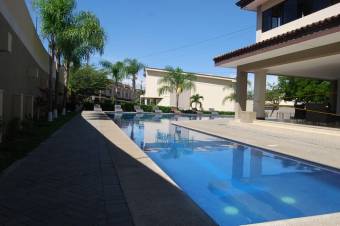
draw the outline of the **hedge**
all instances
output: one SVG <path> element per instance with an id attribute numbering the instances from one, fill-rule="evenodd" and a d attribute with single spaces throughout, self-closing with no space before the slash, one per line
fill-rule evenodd
<path id="1" fill-rule="evenodd" d="M 92 102 L 84 102 L 83 105 L 83 110 L 88 111 L 93 111 L 94 109 L 94 103 Z"/>
<path id="2" fill-rule="evenodd" d="M 115 106 L 114 101 L 110 100 L 105 100 L 104 102 L 100 104 L 101 107 L 103 111 L 114 111 L 115 107 L 113 106 Z"/>

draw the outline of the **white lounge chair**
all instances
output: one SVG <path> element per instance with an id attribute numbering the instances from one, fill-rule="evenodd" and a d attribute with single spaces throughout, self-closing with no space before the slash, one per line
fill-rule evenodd
<path id="1" fill-rule="evenodd" d="M 144 113 L 144 110 L 139 107 L 141 106 L 136 105 L 135 107 L 134 105 L 134 110 L 138 113 Z"/>
<path id="2" fill-rule="evenodd" d="M 123 112 L 122 107 L 121 109 L 121 105 L 115 105 L 115 112 Z"/>
<path id="3" fill-rule="evenodd" d="M 209 112 L 210 111 L 212 116 L 218 116 L 219 114 L 217 111 L 216 112 L 214 108 L 209 108 Z"/>
<path id="4" fill-rule="evenodd" d="M 154 110 L 155 113 L 160 114 L 164 112 L 161 110 L 156 106 Z"/>

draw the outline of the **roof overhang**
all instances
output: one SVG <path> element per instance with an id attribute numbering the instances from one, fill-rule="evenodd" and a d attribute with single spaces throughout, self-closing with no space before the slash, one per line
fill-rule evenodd
<path id="1" fill-rule="evenodd" d="M 214 60 L 216 66 L 231 67 L 236 67 L 243 64 L 249 63 L 257 59 L 268 57 L 270 58 L 282 54 L 283 47 L 286 53 L 290 53 L 309 48 L 318 47 L 318 46 L 330 44 L 330 42 L 337 42 L 340 40 L 338 36 L 340 31 L 340 13 L 339 15 L 332 17 L 326 19 L 289 32 L 263 41 L 219 56 L 215 57 Z M 313 45 L 307 44 L 308 41 L 314 44 Z M 303 43 L 305 45 L 296 45 Z M 334 41 L 333 35 L 336 37 Z"/>
<path id="2" fill-rule="evenodd" d="M 238 0 L 236 3 L 236 5 L 243 9 L 254 11 L 256 11 L 258 7 L 265 3 L 266 2 L 270 1 L 268 0 Z"/>

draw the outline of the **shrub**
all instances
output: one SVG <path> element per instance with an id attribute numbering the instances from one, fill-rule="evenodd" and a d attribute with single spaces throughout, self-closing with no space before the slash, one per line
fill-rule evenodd
<path id="1" fill-rule="evenodd" d="M 21 126 L 20 119 L 18 118 L 12 118 L 14 119 L 10 120 L 6 127 L 6 137 L 8 140 L 13 139 L 19 135 L 20 133 Z"/>
<path id="2" fill-rule="evenodd" d="M 34 125 L 34 121 L 30 118 L 28 118 L 24 119 L 21 123 L 21 125 L 22 133 L 27 134 L 32 134 L 33 132 Z"/>
<path id="3" fill-rule="evenodd" d="M 172 108 L 171 107 L 163 106 L 158 106 L 159 109 L 164 113 L 171 113 L 172 112 Z"/>
<path id="4" fill-rule="evenodd" d="M 104 102 L 100 104 L 101 107 L 103 111 L 114 111 L 114 105 L 115 107 L 114 101 L 110 100 L 105 100 Z"/>
<path id="5" fill-rule="evenodd" d="M 235 115 L 235 112 L 231 112 L 221 111 L 218 113 L 221 115 L 228 115 L 232 116 Z"/>
<path id="6" fill-rule="evenodd" d="M 93 111 L 94 109 L 94 103 L 92 102 L 84 102 L 83 105 L 83 110 L 88 111 Z"/>
<path id="7" fill-rule="evenodd" d="M 135 104 L 131 102 L 122 102 L 121 105 L 123 111 L 126 112 L 134 112 L 134 106 Z"/>
<path id="8" fill-rule="evenodd" d="M 146 112 L 153 112 L 154 111 L 154 107 L 151 105 L 141 105 L 141 108 Z"/>
<path id="9" fill-rule="evenodd" d="M 195 114 L 198 113 L 192 110 L 181 110 L 182 113 L 189 114 Z"/>

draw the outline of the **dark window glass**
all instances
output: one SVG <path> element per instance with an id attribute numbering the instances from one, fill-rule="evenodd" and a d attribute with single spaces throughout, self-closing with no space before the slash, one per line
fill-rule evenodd
<path id="1" fill-rule="evenodd" d="M 272 8 L 272 18 L 271 22 L 272 24 L 272 28 L 274 28 L 282 25 L 283 23 L 283 4 L 280 4 Z"/>
<path id="2" fill-rule="evenodd" d="M 321 10 L 328 7 L 332 4 L 331 1 L 332 0 L 314 0 L 314 4 L 313 9 L 314 12 Z"/>
<path id="3" fill-rule="evenodd" d="M 340 3 L 340 0 L 285 0 L 285 1 L 263 12 L 262 17 L 262 31 L 264 32 L 274 28 L 306 16 L 323 9 L 335 4 Z"/>
<path id="4" fill-rule="evenodd" d="M 314 1 L 312 0 L 298 0 L 298 8 L 297 6 L 298 12 L 298 18 L 300 18 L 308 15 L 312 13 L 313 13 L 314 5 Z"/>
<path id="5" fill-rule="evenodd" d="M 267 10 L 263 12 L 262 23 L 262 28 L 263 32 L 270 30 L 272 28 L 271 23 L 271 16 L 272 18 L 271 10 Z"/>
<path id="6" fill-rule="evenodd" d="M 284 13 L 283 24 L 288 23 L 297 19 L 298 18 L 297 13 L 297 1 L 295 0 L 288 0 L 284 2 Z"/>

